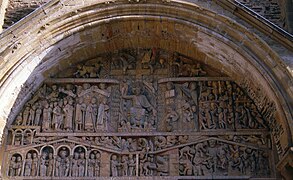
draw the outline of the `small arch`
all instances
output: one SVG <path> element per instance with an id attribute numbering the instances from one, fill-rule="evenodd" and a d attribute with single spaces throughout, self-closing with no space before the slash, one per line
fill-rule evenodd
<path id="1" fill-rule="evenodd" d="M 53 153 L 53 155 L 57 155 L 54 153 L 56 153 L 55 149 L 52 145 L 49 145 L 41 147 L 40 152 L 40 154 L 43 152 Z"/>
<path id="2" fill-rule="evenodd" d="M 23 168 L 23 176 L 37 176 L 38 169 L 39 165 L 38 166 L 39 161 L 38 154 L 39 154 L 37 150 L 35 149 L 31 149 L 29 150 L 25 153 L 25 155 L 26 153 L 25 158 L 23 162 L 24 167 Z"/>
<path id="3" fill-rule="evenodd" d="M 53 175 L 54 167 L 54 147 L 50 145 L 49 145 L 41 148 L 40 152 L 40 160 L 39 171 L 39 175 L 42 177 L 47 176 L 51 176 Z"/>
<path id="4" fill-rule="evenodd" d="M 12 143 L 17 146 L 24 144 L 23 143 L 23 131 L 20 129 L 16 129 L 13 134 L 14 134 L 13 141 Z"/>
<path id="5" fill-rule="evenodd" d="M 16 153 L 12 154 L 9 158 L 9 168 L 7 172 L 7 175 L 11 177 L 14 176 L 21 176 L 23 171 L 22 172 L 23 166 L 23 159 L 24 159 L 22 154 Z"/>
<path id="6" fill-rule="evenodd" d="M 33 133 L 31 129 L 27 129 L 23 131 L 23 145 L 27 145 L 32 143 L 33 135 Z"/>
<path id="7" fill-rule="evenodd" d="M 88 156 L 87 152 L 88 154 L 87 149 L 85 146 L 81 145 L 78 145 L 76 146 L 72 149 L 71 155 L 74 155 L 74 152 L 79 151 L 82 149 L 84 149 L 84 152 L 86 156 Z"/>
<path id="8" fill-rule="evenodd" d="M 101 160 L 101 153 L 100 151 L 96 149 L 93 149 L 89 151 L 88 161 L 87 166 L 87 174 L 88 172 L 87 176 L 92 177 L 98 177 L 100 176 L 100 172 L 101 166 L 100 168 Z"/>
<path id="9" fill-rule="evenodd" d="M 71 150 L 70 146 L 66 145 L 59 145 L 61 146 L 57 147 L 55 152 L 57 153 L 54 155 L 58 156 L 58 154 L 61 148 L 67 148 L 69 151 L 69 153 L 71 152 Z M 71 155 L 71 154 L 68 154 L 70 155 Z"/>
<path id="10" fill-rule="evenodd" d="M 57 153 L 55 161 L 55 176 L 60 177 L 66 177 L 70 175 L 70 167 L 67 165 L 70 164 L 70 147 L 66 145 L 62 145 L 58 147 L 56 151 L 57 151 Z"/>

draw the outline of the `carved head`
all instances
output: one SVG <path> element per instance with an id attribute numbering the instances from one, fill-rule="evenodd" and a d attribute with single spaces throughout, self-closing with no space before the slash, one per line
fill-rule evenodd
<path id="1" fill-rule="evenodd" d="M 42 153 L 42 157 L 44 160 L 47 156 L 47 153 L 45 152 Z"/>
<path id="2" fill-rule="evenodd" d="M 101 155 L 102 154 L 98 153 L 96 155 L 96 159 L 100 159 Z"/>
<path id="3" fill-rule="evenodd" d="M 91 100 L 91 103 L 94 104 L 98 101 L 97 100 L 94 96 Z"/>
<path id="4" fill-rule="evenodd" d="M 67 99 L 64 99 L 64 105 L 67 105 L 68 101 Z"/>
<path id="5" fill-rule="evenodd" d="M 66 148 L 62 148 L 62 151 L 61 149 L 60 154 L 61 158 L 65 158 L 67 154 Z"/>
<path id="6" fill-rule="evenodd" d="M 99 86 L 100 89 L 106 89 L 106 84 L 104 83 L 100 83 Z"/>
<path id="7" fill-rule="evenodd" d="M 134 87 L 134 94 L 136 95 L 140 95 L 141 93 L 141 88 L 140 87 L 136 87 L 135 89 Z"/>
<path id="8" fill-rule="evenodd" d="M 61 108 L 63 105 L 63 101 L 61 99 L 58 103 L 58 104 Z"/>
<path id="9" fill-rule="evenodd" d="M 52 90 L 55 91 L 57 90 L 57 85 L 53 84 L 55 85 L 52 85 Z"/>
<path id="10" fill-rule="evenodd" d="M 33 157 L 34 159 L 37 158 L 37 153 L 33 153 Z"/>
<path id="11" fill-rule="evenodd" d="M 71 90 L 72 88 L 72 84 L 66 84 L 66 88 L 67 90 Z"/>
<path id="12" fill-rule="evenodd" d="M 21 160 L 21 156 L 18 156 L 17 158 L 17 162 L 20 162 Z"/>
<path id="13" fill-rule="evenodd" d="M 73 100 L 71 99 L 69 99 L 69 105 L 73 105 Z"/>
<path id="14" fill-rule="evenodd" d="M 85 155 L 83 152 L 81 153 L 80 154 L 80 158 L 83 159 L 84 159 Z"/>
<path id="15" fill-rule="evenodd" d="M 197 87 L 195 82 L 191 82 L 190 84 L 190 88 L 191 90 L 195 90 Z"/>
<path id="16" fill-rule="evenodd" d="M 115 155 L 113 155 L 112 158 L 112 160 L 117 160 L 117 156 Z"/>
<path id="17" fill-rule="evenodd" d="M 29 106 L 26 106 L 25 111 L 29 111 L 30 110 Z"/>
<path id="18" fill-rule="evenodd" d="M 51 153 L 49 153 L 49 159 L 53 159 L 53 154 Z"/>
<path id="19" fill-rule="evenodd" d="M 128 159 L 128 158 L 125 154 L 122 158 L 123 161 L 127 161 Z"/>
<path id="20" fill-rule="evenodd" d="M 12 162 L 15 162 L 16 161 L 16 157 L 14 156 L 12 156 L 11 159 Z"/>
<path id="21" fill-rule="evenodd" d="M 90 156 L 90 159 L 95 159 L 95 154 L 92 153 Z"/>
<path id="22" fill-rule="evenodd" d="M 79 153 L 75 152 L 74 155 L 74 159 L 78 159 L 79 157 Z"/>
<path id="23" fill-rule="evenodd" d="M 83 103 L 83 98 L 81 97 L 79 98 L 78 99 L 78 103 L 81 104 Z"/>
<path id="24" fill-rule="evenodd" d="M 31 159 L 31 153 L 27 153 L 27 159 Z"/>
<path id="25" fill-rule="evenodd" d="M 86 83 L 84 84 L 83 85 L 83 89 L 85 90 L 90 88 L 90 84 Z"/>
<path id="26" fill-rule="evenodd" d="M 167 82 L 166 86 L 167 88 L 167 90 L 169 90 L 173 89 L 174 85 L 173 82 Z"/>
<path id="27" fill-rule="evenodd" d="M 211 139 L 213 140 L 209 140 L 208 142 L 210 147 L 215 147 L 216 146 L 216 142 L 218 141 Z"/>

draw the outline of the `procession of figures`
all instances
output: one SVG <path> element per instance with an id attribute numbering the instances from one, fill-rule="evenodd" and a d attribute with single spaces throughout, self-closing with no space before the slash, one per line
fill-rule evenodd
<path id="1" fill-rule="evenodd" d="M 146 49 L 139 52 L 134 50 L 104 55 L 98 58 L 79 64 L 67 71 L 62 72 L 44 83 L 15 117 L 14 123 L 10 126 L 7 141 L 6 162 L 2 167 L 6 168 L 7 176 L 16 178 L 24 177 L 33 179 L 68 177 L 87 177 L 92 180 L 96 177 L 137 176 L 235 176 L 272 177 L 272 148 L 271 137 L 268 136 L 269 126 L 267 119 L 271 117 L 266 106 L 260 107 L 247 95 L 245 91 L 230 78 L 209 67 L 177 53 L 171 53 L 158 49 Z"/>
<path id="2" fill-rule="evenodd" d="M 29 149 L 26 154 L 15 153 L 10 157 L 8 176 L 14 176 L 51 177 L 100 177 L 102 170 L 106 171 L 109 176 L 169 176 L 173 174 L 183 176 L 200 176 L 217 175 L 222 176 L 249 175 L 255 177 L 270 176 L 270 170 L 269 151 L 258 148 L 237 143 L 219 138 L 211 138 L 205 137 L 194 144 L 194 139 L 189 139 L 186 136 L 184 141 L 179 142 L 183 136 L 175 136 L 164 141 L 164 137 L 157 138 L 153 137 L 155 148 L 149 143 L 146 138 L 143 147 L 136 147 L 143 140 L 139 139 L 132 142 L 132 148 L 122 151 L 114 151 L 110 149 L 106 150 L 98 149 L 102 146 L 96 145 L 90 146 L 92 142 L 86 141 L 87 146 L 76 145 L 72 148 L 67 146 L 68 142 L 62 140 L 54 143 L 49 146 L 46 145 L 40 149 Z M 261 143 L 262 147 L 268 147 L 264 138 L 250 136 L 244 141 L 248 141 L 253 138 Z M 121 137 L 108 137 L 114 144 L 114 139 L 121 139 Z M 236 137 L 244 139 L 246 137 Z"/>
<path id="3" fill-rule="evenodd" d="M 135 86 L 131 86 L 123 82 L 119 84 L 102 83 L 94 84 L 85 83 L 81 85 L 73 84 L 43 86 L 41 90 L 38 99 L 33 104 L 27 104 L 23 111 L 17 117 L 14 125 L 19 126 L 41 126 L 41 132 L 136 132 L 160 130 L 166 132 L 191 131 L 203 131 L 215 129 L 225 129 L 229 130 L 242 129 L 265 129 L 267 126 L 261 114 L 253 103 L 240 89 L 235 83 L 228 81 L 197 81 L 175 83 L 171 81 L 159 84 L 157 90 L 152 83 L 144 82 L 134 82 Z M 111 108 L 111 102 L 115 107 L 115 99 L 118 103 L 116 112 Z M 111 121 L 111 115 L 118 117 L 118 123 Z M 156 97 L 156 92 L 164 92 L 163 97 Z M 160 99 L 164 103 L 157 104 Z M 158 113 L 158 109 L 164 109 Z"/>

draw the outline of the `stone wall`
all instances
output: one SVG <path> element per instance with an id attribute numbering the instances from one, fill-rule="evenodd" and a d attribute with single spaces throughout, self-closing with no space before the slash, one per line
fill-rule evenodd
<path id="1" fill-rule="evenodd" d="M 50 0 L 9 0 L 9 4 L 6 10 L 6 14 L 5 15 L 3 29 L 5 29 L 9 27 L 20 20 L 21 19 L 29 14 L 37 8 L 41 6 L 43 4 L 49 1 Z"/>
<path id="2" fill-rule="evenodd" d="M 282 28 L 286 27 L 285 20 L 285 14 L 281 8 L 282 8 L 281 4 L 283 3 L 283 0 L 238 0 L 247 7 L 251 9 L 275 24 Z"/>

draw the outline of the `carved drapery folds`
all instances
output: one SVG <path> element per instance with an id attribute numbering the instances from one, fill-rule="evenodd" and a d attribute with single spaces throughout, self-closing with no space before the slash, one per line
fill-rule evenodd
<path id="1" fill-rule="evenodd" d="M 38 178 L 47 177 L 59 178 L 82 177 L 93 179 L 97 177 L 142 176 L 234 176 L 247 176 L 265 178 L 276 176 L 270 170 L 274 168 L 271 138 L 268 134 L 272 115 L 268 114 L 267 107 L 260 108 L 247 93 L 230 78 L 205 65 L 182 55 L 153 48 L 154 49 L 126 50 L 117 53 L 102 55 L 98 58 L 77 64 L 69 70 L 65 71 L 46 81 L 26 104 L 16 117 L 9 130 L 8 147 L 6 152 L 9 163 L 4 165 L 7 170 L 7 176 L 14 177 Z"/>

